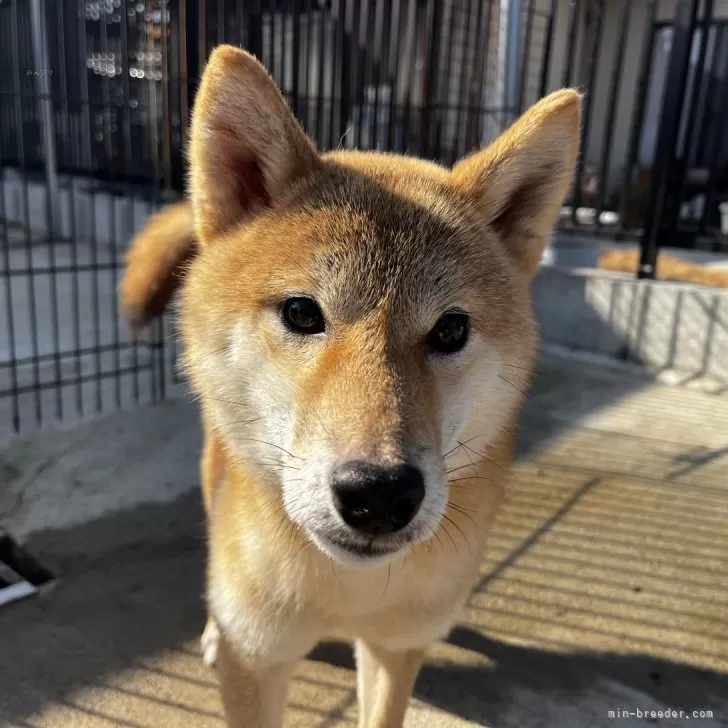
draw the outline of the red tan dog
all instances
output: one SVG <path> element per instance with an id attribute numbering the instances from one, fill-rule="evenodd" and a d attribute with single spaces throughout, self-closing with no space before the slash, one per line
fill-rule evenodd
<path id="1" fill-rule="evenodd" d="M 190 203 L 171 207 L 154 218 L 133 244 L 121 295 L 130 320 L 139 327 L 162 309 L 181 281 L 180 325 L 186 370 L 200 399 L 205 432 L 202 478 L 209 533 L 207 658 L 217 664 L 228 725 L 271 728 L 281 725 L 288 680 L 295 663 L 324 637 L 355 640 L 362 728 L 400 726 L 426 646 L 449 632 L 474 583 L 486 537 L 501 496 L 513 444 L 514 425 L 530 375 L 536 340 L 529 299 L 529 283 L 571 180 L 578 149 L 581 98 L 572 90 L 557 91 L 533 107 L 494 143 L 448 169 L 426 161 L 380 153 L 344 152 L 317 154 L 263 67 L 247 53 L 224 45 L 213 53 L 200 86 L 192 121 Z M 463 439 L 477 420 L 477 438 Z"/>

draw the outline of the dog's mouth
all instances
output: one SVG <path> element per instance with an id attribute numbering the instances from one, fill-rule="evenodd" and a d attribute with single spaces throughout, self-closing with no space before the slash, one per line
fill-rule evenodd
<path id="1" fill-rule="evenodd" d="M 328 556 L 346 564 L 373 565 L 403 551 L 404 542 L 394 543 L 375 539 L 364 541 L 350 539 L 338 534 L 329 534 L 325 535 L 313 533 L 312 538 L 317 547 Z"/>
<path id="2" fill-rule="evenodd" d="M 365 544 L 359 544 L 349 541 L 343 540 L 336 538 L 330 538 L 331 543 L 335 546 L 355 555 L 363 557 L 374 557 L 382 555 L 388 555 L 400 549 L 391 547 L 375 546 L 373 541 Z"/>

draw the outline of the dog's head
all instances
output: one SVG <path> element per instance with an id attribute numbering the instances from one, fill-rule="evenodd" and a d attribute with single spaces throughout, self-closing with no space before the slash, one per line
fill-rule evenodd
<path id="1" fill-rule="evenodd" d="M 512 421 L 526 386 L 536 343 L 527 288 L 572 176 L 578 146 L 580 102 L 576 91 L 558 91 L 534 107 L 490 147 L 463 160 L 451 170 L 427 162 L 384 154 L 346 152 L 318 155 L 262 66 L 248 54 L 228 46 L 215 50 L 202 81 L 194 113 L 191 140 L 191 197 L 201 250 L 188 273 L 183 292 L 181 319 L 187 368 L 209 416 L 230 452 L 272 488 L 280 488 L 286 513 L 326 553 L 346 562 L 372 562 L 435 535 L 448 502 L 447 455 L 474 409 L 487 414 L 482 433 L 485 445 Z"/>

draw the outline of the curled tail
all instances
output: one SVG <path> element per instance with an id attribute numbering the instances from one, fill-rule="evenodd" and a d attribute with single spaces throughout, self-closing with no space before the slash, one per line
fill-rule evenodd
<path id="1" fill-rule="evenodd" d="M 120 294 L 122 306 L 128 324 L 133 331 L 138 332 L 154 319 L 162 314 L 181 282 L 185 266 L 196 254 L 198 245 L 196 240 L 191 207 L 188 202 L 179 202 L 166 207 L 149 219 L 143 229 L 133 240 L 126 259 L 124 275 L 120 285 Z"/>

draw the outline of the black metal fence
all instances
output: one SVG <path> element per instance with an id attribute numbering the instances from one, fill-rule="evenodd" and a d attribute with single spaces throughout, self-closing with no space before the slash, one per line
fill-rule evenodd
<path id="1" fill-rule="evenodd" d="M 642 275 L 651 277 L 658 244 L 726 249 L 728 239 L 721 230 L 719 204 L 728 198 L 728 15 L 721 17 L 709 0 L 191 0 L 7 0 L 0 4 L 0 290 L 4 312 L 0 330 L 0 435 L 33 427 L 48 419 L 67 419 L 164 397 L 177 384 L 171 323 L 165 319 L 141 342 L 130 341 L 117 312 L 116 289 L 125 247 L 151 211 L 184 192 L 187 122 L 199 75 L 212 48 L 222 42 L 242 45 L 260 57 L 276 79 L 297 116 L 319 147 L 381 148 L 433 158 L 447 164 L 495 137 L 518 113 L 551 89 L 573 84 L 585 89 L 584 151 L 558 226 L 561 234 L 603 236 L 642 242 Z"/>

